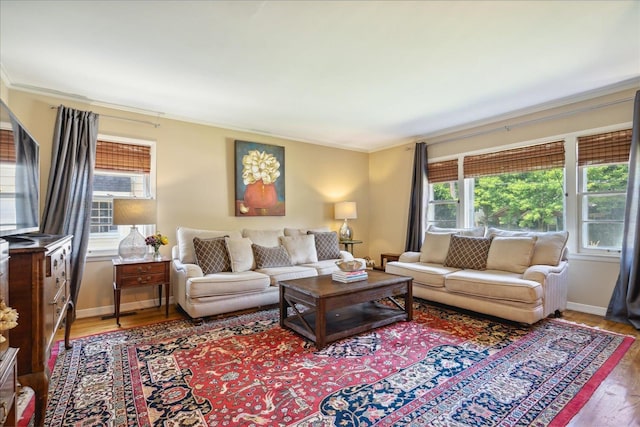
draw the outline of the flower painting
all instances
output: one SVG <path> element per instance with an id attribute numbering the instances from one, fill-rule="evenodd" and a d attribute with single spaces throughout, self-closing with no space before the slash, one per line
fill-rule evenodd
<path id="1" fill-rule="evenodd" d="M 235 216 L 285 216 L 285 184 L 284 147 L 259 143 L 235 140 Z"/>

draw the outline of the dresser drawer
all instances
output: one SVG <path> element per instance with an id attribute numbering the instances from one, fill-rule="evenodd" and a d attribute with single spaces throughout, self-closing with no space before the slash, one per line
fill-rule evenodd
<path id="1" fill-rule="evenodd" d="M 164 275 L 165 269 L 165 263 L 150 262 L 152 263 L 146 263 L 126 265 L 126 264 L 118 266 L 118 273 L 123 277 L 129 276 L 150 275 L 156 274 Z"/>

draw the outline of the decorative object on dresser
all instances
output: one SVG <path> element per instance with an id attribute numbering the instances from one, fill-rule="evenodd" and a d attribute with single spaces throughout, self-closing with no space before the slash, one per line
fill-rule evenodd
<path id="1" fill-rule="evenodd" d="M 47 364 L 56 331 L 64 322 L 65 326 L 65 346 L 70 349 L 69 335 L 74 312 L 73 303 L 70 298 L 70 283 L 72 236 L 53 235 L 33 233 L 22 235 L 18 238 L 6 237 L 9 241 L 9 299 L 11 306 L 17 310 L 20 316 L 20 323 L 8 332 L 11 345 L 20 349 L 17 359 L 18 378 L 20 383 L 33 389 L 36 396 L 35 425 L 42 425 L 47 402 L 50 372 Z"/>
<path id="2" fill-rule="evenodd" d="M 113 283 L 114 293 L 114 315 L 117 325 L 120 326 L 119 319 L 121 315 L 120 312 L 121 290 L 127 288 L 147 286 L 158 286 L 159 292 L 159 306 L 162 306 L 162 288 L 165 287 L 165 316 L 168 317 L 170 289 L 170 259 L 158 259 L 153 260 L 129 261 L 118 259 L 112 259 L 114 270 L 114 279 Z M 135 314 L 133 311 L 125 314 Z"/>
<path id="3" fill-rule="evenodd" d="M 351 241 L 353 238 L 353 232 L 351 228 L 348 224 L 348 219 L 357 219 L 357 209 L 356 202 L 349 201 L 347 202 L 342 202 L 336 203 L 334 207 L 335 212 L 335 219 L 345 219 L 340 229 L 339 234 L 341 241 Z"/>
<path id="4" fill-rule="evenodd" d="M 118 254 L 123 260 L 143 259 L 147 251 L 145 237 L 137 230 L 137 225 L 155 224 L 156 220 L 156 201 L 152 199 L 141 199 L 134 198 L 130 199 L 113 199 L 113 225 L 131 225 L 130 233 L 120 242 L 118 249 Z"/>

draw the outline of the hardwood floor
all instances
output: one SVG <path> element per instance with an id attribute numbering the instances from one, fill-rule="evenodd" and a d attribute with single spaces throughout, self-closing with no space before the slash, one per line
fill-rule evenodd
<path id="1" fill-rule="evenodd" d="M 608 321 L 602 317 L 568 310 L 562 316 L 566 320 L 626 335 L 634 336 L 636 340 L 621 361 L 601 384 L 583 408 L 570 422 L 568 426 L 577 427 L 604 427 L 608 426 L 623 427 L 640 427 L 640 332 L 629 325 Z M 137 311 L 136 315 L 129 315 L 119 318 L 123 329 L 169 320 L 187 318 L 173 304 L 170 308 L 168 320 L 164 315 L 164 308 L 151 308 Z M 114 319 L 103 320 L 99 317 L 76 320 L 71 330 L 71 339 L 94 334 L 115 330 L 117 326 Z M 57 332 L 56 340 L 64 339 L 64 329 Z"/>

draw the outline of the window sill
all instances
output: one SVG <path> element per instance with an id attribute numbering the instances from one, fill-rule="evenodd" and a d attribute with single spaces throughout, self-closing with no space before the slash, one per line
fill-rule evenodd
<path id="1" fill-rule="evenodd" d="M 581 261 L 599 262 L 614 263 L 620 263 L 620 253 L 604 253 L 600 254 L 588 253 L 570 253 L 568 257 L 570 263 L 572 260 Z"/>

